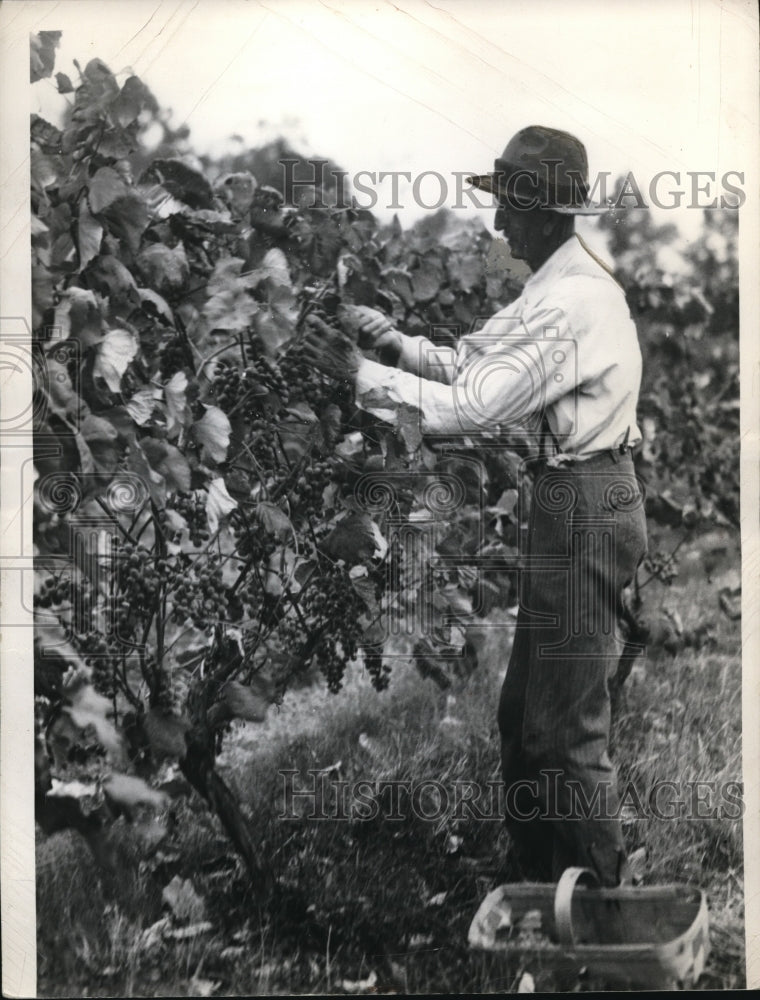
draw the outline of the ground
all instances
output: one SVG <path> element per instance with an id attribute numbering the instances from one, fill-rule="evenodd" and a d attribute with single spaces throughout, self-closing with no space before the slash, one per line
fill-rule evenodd
<path id="1" fill-rule="evenodd" d="M 228 741 L 220 766 L 240 796 L 262 851 L 278 876 L 279 898 L 261 911 L 239 865 L 214 820 L 192 794 L 177 800 L 177 824 L 170 840 L 147 862 L 126 851 L 123 874 L 116 880 L 97 879 L 88 849 L 76 834 L 58 834 L 41 843 L 38 867 L 40 996 L 247 995 L 340 992 L 467 993 L 515 991 L 526 967 L 467 949 L 467 929 L 479 903 L 502 876 L 509 843 L 498 820 L 457 817 L 457 782 L 497 780 L 499 768 L 495 710 L 509 643 L 508 632 L 490 632 L 477 671 L 445 692 L 400 661 L 389 691 L 376 695 L 358 669 L 338 697 L 319 690 L 294 693 L 265 725 L 241 724 Z M 647 599 L 679 611 L 685 630 L 711 619 L 717 626 L 713 649 L 653 650 L 634 668 L 613 726 L 613 753 L 623 781 L 647 790 L 658 780 L 711 782 L 708 806 L 729 804 L 721 797 L 731 782 L 740 781 L 741 687 L 740 622 L 728 620 L 718 605 L 719 587 L 737 582 L 731 551 L 706 564 L 703 545 L 681 550 L 681 574 L 671 587 L 649 586 Z M 636 819 L 631 814 L 624 825 L 629 848 L 647 848 L 647 883 L 682 881 L 703 888 L 709 899 L 712 950 L 700 988 L 739 988 L 745 985 L 741 823 L 729 816 Z M 309 785 L 308 769 L 322 769 L 329 789 L 341 781 L 441 782 L 445 807 L 436 813 L 433 785 L 418 802 L 432 817 L 424 820 L 400 800 L 401 818 L 393 819 L 390 799 L 382 800 L 377 818 L 308 818 L 309 809 L 335 816 L 335 799 L 286 801 L 285 790 Z M 145 933 L 164 916 L 162 890 L 174 876 L 192 881 L 206 924 L 182 941 Z M 534 967 L 537 988 L 560 988 Z"/>

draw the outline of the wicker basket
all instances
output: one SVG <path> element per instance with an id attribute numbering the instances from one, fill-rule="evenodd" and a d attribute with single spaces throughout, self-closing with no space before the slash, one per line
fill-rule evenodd
<path id="1" fill-rule="evenodd" d="M 694 984 L 702 972 L 709 949 L 707 902 L 703 892 L 683 885 L 601 888 L 591 870 L 571 867 L 564 872 L 558 884 L 505 884 L 489 893 L 474 916 L 469 933 L 470 947 L 503 953 L 533 967 L 564 974 L 587 969 L 589 974 L 621 987 L 662 988 L 688 987 Z"/>

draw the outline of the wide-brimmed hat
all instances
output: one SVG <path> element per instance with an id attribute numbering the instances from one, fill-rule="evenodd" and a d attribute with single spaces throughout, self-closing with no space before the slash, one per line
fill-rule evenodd
<path id="1" fill-rule="evenodd" d="M 494 172 L 467 178 L 471 184 L 489 193 L 493 193 L 516 209 L 524 210 L 530 207 L 539 207 L 570 215 L 596 215 L 609 211 L 609 205 L 593 205 L 588 203 L 588 160 L 584 144 L 570 133 L 541 126 L 528 126 L 515 134 L 494 164 Z"/>

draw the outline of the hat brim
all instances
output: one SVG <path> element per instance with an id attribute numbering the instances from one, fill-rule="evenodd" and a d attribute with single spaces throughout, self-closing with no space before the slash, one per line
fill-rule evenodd
<path id="1" fill-rule="evenodd" d="M 605 214 L 613 210 L 614 206 L 610 205 L 594 205 L 590 204 L 579 206 L 553 205 L 547 204 L 539 207 L 565 215 L 593 216 Z M 469 176 L 465 179 L 475 187 L 489 194 L 498 195 L 500 191 L 496 174 L 488 173 L 489 174 Z"/>

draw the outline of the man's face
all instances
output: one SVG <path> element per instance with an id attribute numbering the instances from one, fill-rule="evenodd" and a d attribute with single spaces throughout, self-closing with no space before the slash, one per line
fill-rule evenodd
<path id="1" fill-rule="evenodd" d="M 540 259 L 545 241 L 543 226 L 546 219 L 540 209 L 521 210 L 500 200 L 495 216 L 494 224 L 497 231 L 503 233 L 508 243 L 512 257 L 530 263 Z"/>

